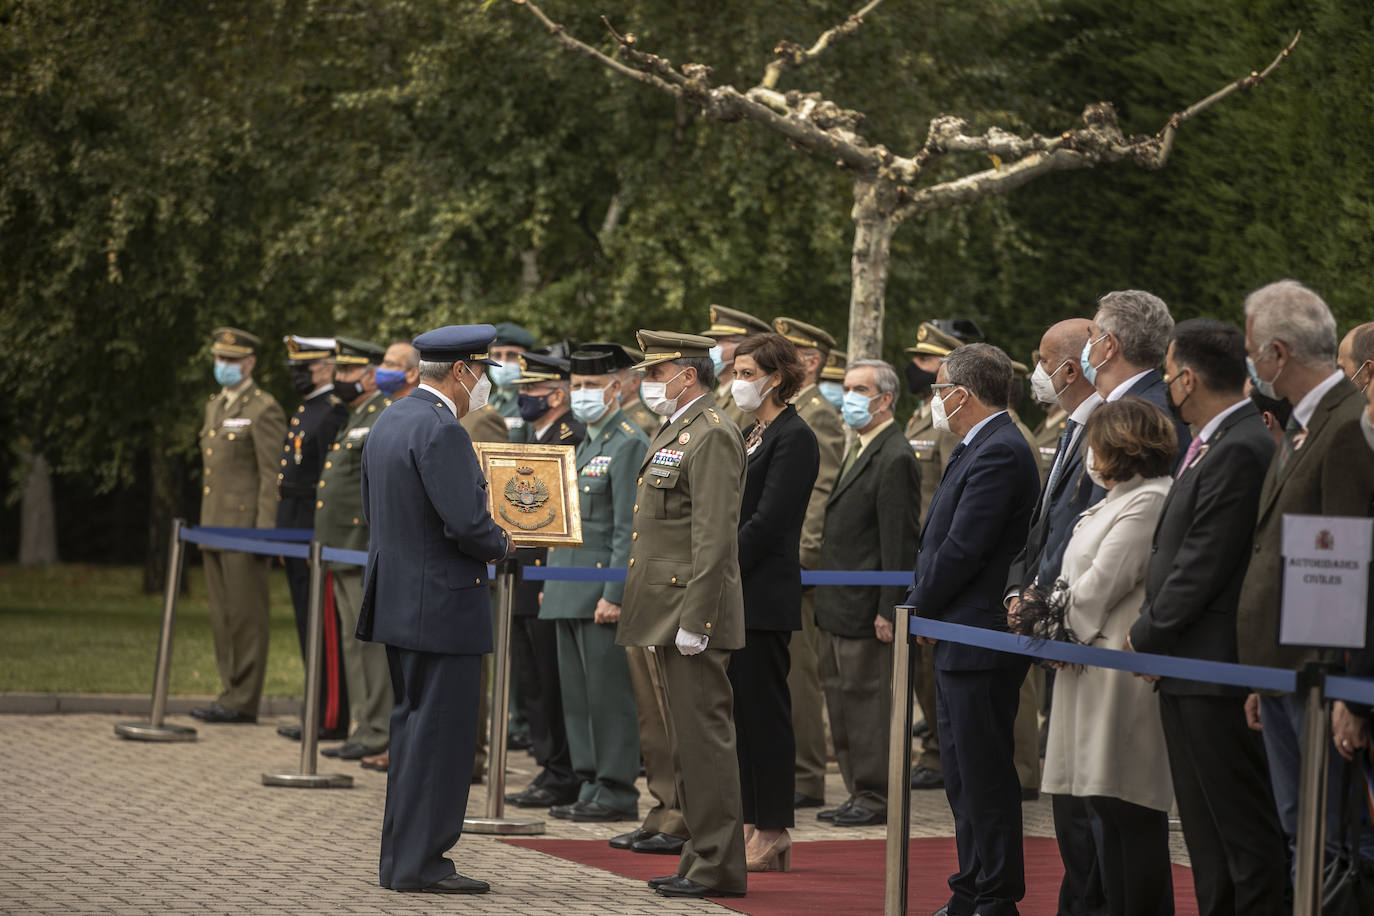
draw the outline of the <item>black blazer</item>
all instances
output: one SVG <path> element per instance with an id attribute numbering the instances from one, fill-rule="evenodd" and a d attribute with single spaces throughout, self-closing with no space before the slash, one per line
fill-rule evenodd
<path id="1" fill-rule="evenodd" d="M 741 501 L 738 554 L 743 591 L 746 629 L 790 631 L 801 629 L 800 536 L 810 493 L 819 470 L 819 447 L 815 435 L 790 403 L 763 432 L 762 440 L 749 457 Z"/>
<path id="2" fill-rule="evenodd" d="M 1091 503 L 1094 488 L 1084 472 L 1086 449 L 1086 433 L 1080 429 L 1056 479 L 1054 490 L 1046 495 L 1044 489 L 1034 508 L 1026 543 L 1011 564 L 1004 593 L 1019 592 L 1034 583 L 1040 572 L 1045 585 L 1051 585 L 1058 574 L 1064 548 L 1077 518 Z"/>
<path id="3" fill-rule="evenodd" d="M 896 422 L 879 433 L 844 475 L 839 478 L 827 502 L 819 569 L 910 571 L 916 560 L 921 494 L 919 462 Z M 815 589 L 816 625 L 829 632 L 843 637 L 876 639 L 873 620 L 877 615 L 892 618 L 894 606 L 902 602 L 906 586 L 828 586 Z"/>
<path id="4" fill-rule="evenodd" d="M 1236 612 L 1241 588 L 1248 565 L 1253 529 L 1264 479 L 1276 447 L 1254 404 L 1247 403 L 1221 422 L 1201 453 L 1180 474 L 1167 496 L 1153 539 L 1146 583 L 1146 597 L 1141 616 L 1129 632 L 1133 647 L 1139 651 L 1224 662 L 1237 662 Z M 1165 678 L 1158 683 L 1162 692 L 1178 694 L 1240 695 L 1246 691 L 1219 685 Z"/>

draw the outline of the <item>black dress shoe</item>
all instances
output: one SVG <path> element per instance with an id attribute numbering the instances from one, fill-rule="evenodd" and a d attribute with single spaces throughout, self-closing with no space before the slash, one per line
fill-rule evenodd
<path id="1" fill-rule="evenodd" d="M 696 883 L 684 877 L 679 877 L 675 880 L 661 885 L 655 889 L 657 894 L 668 897 L 703 898 L 737 898 L 746 896 L 744 892 L 732 892 L 720 890 Z"/>
<path id="2" fill-rule="evenodd" d="M 193 708 L 190 712 L 191 716 L 203 722 L 214 724 L 239 723 L 256 723 L 256 716 L 227 709 L 216 702 L 207 707 Z"/>
<path id="3" fill-rule="evenodd" d="M 834 821 L 837 815 L 846 812 L 852 808 L 855 802 L 852 797 L 836 808 L 819 811 L 816 816 L 818 820 L 827 821 Z"/>
<path id="4" fill-rule="evenodd" d="M 622 811 L 594 802 L 579 802 L 573 806 L 571 813 L 571 821 L 585 823 L 632 821 L 639 819 L 637 810 Z"/>
<path id="5" fill-rule="evenodd" d="M 632 843 L 630 847 L 631 851 L 637 853 L 671 855 L 680 855 L 686 839 L 684 839 L 661 833 L 656 833 Z"/>
<path id="6" fill-rule="evenodd" d="M 613 837 L 608 843 L 611 848 L 625 850 L 630 850 L 634 842 L 645 839 L 655 835 L 652 831 L 649 831 L 641 827 L 630 832 Z"/>
<path id="7" fill-rule="evenodd" d="M 466 877 L 460 874 L 456 873 L 451 876 L 428 886 L 414 890 L 425 893 L 446 894 L 484 894 L 490 890 L 490 886 L 487 882 Z"/>
<path id="8" fill-rule="evenodd" d="M 546 787 L 539 787 L 531 786 L 519 793 L 505 796 L 507 802 L 521 808 L 550 808 L 555 805 L 576 804 L 576 793 L 570 799 L 567 792 L 562 792 Z"/>
<path id="9" fill-rule="evenodd" d="M 318 739 L 326 741 L 345 740 L 348 735 L 347 729 L 342 727 L 331 729 L 320 727 L 317 732 Z M 277 726 L 277 734 L 288 739 L 297 741 L 301 740 L 302 728 L 301 724 Z"/>
<path id="10" fill-rule="evenodd" d="M 918 766 L 912 770 L 910 788 L 914 790 L 941 789 L 945 785 L 942 773 L 923 766 Z"/>
<path id="11" fill-rule="evenodd" d="M 649 887 L 655 889 L 666 884 L 672 883 L 680 879 L 682 876 L 678 874 L 670 875 L 648 879 L 647 883 Z"/>
<path id="12" fill-rule="evenodd" d="M 532 749 L 532 741 L 529 735 L 523 733 L 513 732 L 508 734 L 507 739 L 507 749 L 511 750 L 522 751 Z"/>
<path id="13" fill-rule="evenodd" d="M 837 814 L 833 821 L 834 825 L 838 827 L 855 827 L 877 825 L 886 823 L 886 812 L 871 810 L 859 804 L 854 804 L 848 811 Z"/>
<path id="14" fill-rule="evenodd" d="M 572 811 L 582 803 L 580 801 L 572 804 L 556 805 L 552 806 L 549 812 L 552 817 L 562 819 L 572 820 Z"/>
<path id="15" fill-rule="evenodd" d="M 387 748 L 372 749 L 360 744 L 350 742 L 321 750 L 321 756 L 346 760 L 360 760 L 364 757 L 378 755 Z"/>
<path id="16" fill-rule="evenodd" d="M 824 803 L 823 799 L 807 796 L 795 791 L 793 800 L 794 804 L 794 809 L 817 807 L 823 807 Z"/>

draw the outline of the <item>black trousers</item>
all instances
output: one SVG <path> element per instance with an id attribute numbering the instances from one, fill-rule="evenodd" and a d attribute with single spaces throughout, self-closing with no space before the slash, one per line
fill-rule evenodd
<path id="1" fill-rule="evenodd" d="M 733 691 L 737 757 L 739 762 L 743 822 L 764 829 L 790 828 L 794 823 L 794 809 L 796 744 L 792 720 L 790 692 L 787 680 L 790 668 L 789 642 L 792 634 L 786 631 L 746 629 L 746 647 L 733 653 L 726 672 Z"/>
<path id="2" fill-rule="evenodd" d="M 1084 799 L 1090 812 L 1104 894 L 1110 916 L 1172 916 L 1174 908 L 1171 862 L 1169 857 L 1167 812 L 1159 811 L 1111 797 L 1089 796 Z"/>
<path id="3" fill-rule="evenodd" d="M 533 755 L 541 770 L 531 785 L 557 790 L 578 788 L 582 782 L 573 771 L 564 718 L 558 669 L 557 622 L 530 616 L 515 616 L 512 621 L 511 663 L 519 672 L 520 691 L 516 701 L 529 728 Z"/>
<path id="4" fill-rule="evenodd" d="M 1278 916 L 1283 913 L 1287 869 L 1285 836 L 1279 823 L 1261 735 L 1246 727 L 1242 696 L 1184 696 L 1161 693 L 1160 708 L 1177 803 L 1191 862 L 1200 916 Z"/>
<path id="5" fill-rule="evenodd" d="M 350 725 L 350 710 L 342 657 L 341 640 L 355 638 L 352 633 L 342 634 L 332 598 L 332 591 L 327 580 L 322 611 L 323 635 L 322 665 L 320 684 L 319 729 L 330 731 L 348 729 Z M 307 653 L 308 633 L 309 566 L 305 559 L 284 558 L 285 571 L 292 602 L 301 656 L 304 662 Z"/>
<path id="6" fill-rule="evenodd" d="M 1016 902 L 1024 898 L 1025 886 L 1020 782 L 1014 765 L 1014 723 L 1019 704 L 1019 690 L 1029 665 L 1023 660 L 995 670 L 937 670 L 937 714 L 946 791 L 954 817 L 959 871 L 948 880 L 952 895 L 948 903 L 949 916 L 1006 916 L 1017 913 Z"/>
<path id="7" fill-rule="evenodd" d="M 390 722 L 390 758 L 380 852 L 379 875 L 381 886 L 397 890 L 423 888 L 455 873 L 454 863 L 444 855 L 461 836 L 474 761 L 482 660 L 481 655 L 446 655 L 386 647 L 395 700 Z"/>
<path id="8" fill-rule="evenodd" d="M 1064 873 L 1059 892 L 1059 916 L 1107 916 L 1108 910 L 1103 890 L 1092 826 L 1092 819 L 1085 798 L 1069 795 L 1052 795 L 1052 809 L 1057 843 L 1064 867 Z"/>

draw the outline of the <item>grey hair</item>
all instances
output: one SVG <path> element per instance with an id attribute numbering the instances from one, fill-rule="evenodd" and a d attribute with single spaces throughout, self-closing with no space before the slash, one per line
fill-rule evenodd
<path id="1" fill-rule="evenodd" d="M 671 362 L 681 367 L 695 369 L 699 383 L 708 390 L 714 388 L 716 384 L 716 379 L 713 360 L 709 357 L 682 357 Z"/>
<path id="2" fill-rule="evenodd" d="M 1252 291 L 1245 300 L 1244 311 L 1247 322 L 1253 321 L 1249 337 L 1261 346 L 1280 340 L 1287 345 L 1296 361 L 1304 365 L 1315 367 L 1334 366 L 1338 344 L 1335 320 L 1328 306 L 1319 295 L 1298 281 L 1286 278 Z"/>
<path id="3" fill-rule="evenodd" d="M 967 389 L 987 407 L 1002 409 L 1007 407 L 1009 393 L 1014 377 L 1014 370 L 1007 354 L 998 347 L 984 343 L 966 344 L 956 349 L 942 359 L 950 383 Z"/>
<path id="4" fill-rule="evenodd" d="M 900 383 L 899 378 L 894 368 L 885 361 L 877 359 L 865 359 L 850 362 L 846 371 L 862 368 L 872 368 L 875 372 L 875 381 L 879 394 L 892 394 L 894 405 Z"/>
<path id="5" fill-rule="evenodd" d="M 452 371 L 457 361 L 433 361 L 421 359 L 418 364 L 419 374 L 419 380 L 426 382 L 436 382 L 444 380 Z"/>
<path id="6" fill-rule="evenodd" d="M 1154 368 L 1162 364 L 1174 323 L 1167 306 L 1158 296 L 1141 290 L 1121 290 L 1107 293 L 1098 300 L 1098 315 L 1094 322 L 1102 332 L 1110 332 L 1120 343 L 1123 359 L 1132 365 L 1143 368 Z"/>

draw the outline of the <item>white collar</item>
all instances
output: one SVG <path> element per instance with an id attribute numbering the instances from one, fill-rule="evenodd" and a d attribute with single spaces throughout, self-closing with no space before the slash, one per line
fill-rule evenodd
<path id="1" fill-rule="evenodd" d="M 1095 391 L 1090 394 L 1074 409 L 1069 418 L 1079 427 L 1084 426 L 1092 414 L 1105 400 Z"/>
<path id="2" fill-rule="evenodd" d="M 1303 428 L 1307 427 L 1322 397 L 1338 383 L 1345 375 L 1337 369 L 1332 374 L 1312 388 L 1294 407 L 1292 415 Z"/>
<path id="3" fill-rule="evenodd" d="M 456 403 L 450 398 L 429 384 L 422 382 L 416 388 L 425 390 L 439 397 L 444 404 L 457 419 Z"/>
<path id="4" fill-rule="evenodd" d="M 1251 401 L 1249 398 L 1242 398 L 1220 412 L 1201 429 L 1197 436 L 1198 439 L 1205 443 L 1212 437 L 1225 419 Z"/>
<path id="5" fill-rule="evenodd" d="M 303 401 L 310 401 L 333 390 L 333 383 L 326 383 L 306 395 Z"/>
<path id="6" fill-rule="evenodd" d="M 1147 375 L 1152 369 L 1146 369 L 1118 385 L 1105 399 L 1108 402 L 1114 402 L 1122 398 L 1132 386 Z"/>
<path id="7" fill-rule="evenodd" d="M 681 416 L 698 400 L 706 395 L 701 395 L 681 407 L 670 416 L 669 423 L 674 422 Z"/>
<path id="8" fill-rule="evenodd" d="M 984 419 L 971 428 L 962 441 L 962 445 L 969 445 L 980 430 L 999 415 L 1006 413 L 1006 410 L 999 410 Z"/>

